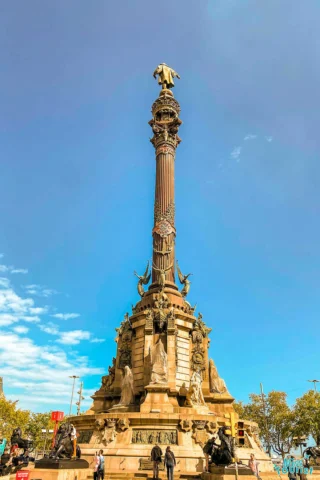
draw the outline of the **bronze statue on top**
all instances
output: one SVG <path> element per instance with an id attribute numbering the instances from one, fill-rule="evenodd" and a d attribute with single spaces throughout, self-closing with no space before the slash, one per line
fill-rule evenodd
<path id="1" fill-rule="evenodd" d="M 161 63 L 155 70 L 153 74 L 154 78 L 156 79 L 157 74 L 159 76 L 158 81 L 158 85 L 162 85 L 162 89 L 170 89 L 174 87 L 174 83 L 173 78 L 176 77 L 180 80 L 180 77 L 178 73 L 164 63 Z"/>

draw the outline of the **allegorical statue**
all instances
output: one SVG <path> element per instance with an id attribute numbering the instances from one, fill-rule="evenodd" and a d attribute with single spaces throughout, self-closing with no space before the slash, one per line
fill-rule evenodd
<path id="1" fill-rule="evenodd" d="M 143 286 L 143 285 L 147 285 L 149 283 L 151 275 L 151 271 L 149 275 L 148 273 L 149 269 L 149 261 L 148 261 L 145 273 L 143 274 L 145 275 L 139 276 L 135 271 L 134 274 L 139 280 L 137 287 L 139 295 L 142 297 L 143 297 L 145 292 Z"/>
<path id="2" fill-rule="evenodd" d="M 225 382 L 222 378 L 220 378 L 218 374 L 217 369 L 212 359 L 210 359 L 209 364 L 209 372 L 210 388 L 210 392 L 215 393 L 223 394 L 224 393 L 228 393 L 228 391 Z"/>
<path id="3" fill-rule="evenodd" d="M 164 269 L 158 269 L 153 263 L 153 268 L 154 270 L 159 272 L 159 284 L 161 288 L 162 292 L 164 290 L 166 279 L 166 272 L 172 268 L 173 264 L 172 264 L 168 267 Z"/>
<path id="4" fill-rule="evenodd" d="M 191 377 L 190 381 L 190 385 L 186 398 L 186 406 L 203 406 L 205 405 L 205 401 L 203 396 L 202 387 L 202 381 L 201 374 L 198 372 L 194 371 Z"/>
<path id="5" fill-rule="evenodd" d="M 158 81 L 159 85 L 162 85 L 162 89 L 170 89 L 174 87 L 174 83 L 173 78 L 176 77 L 180 80 L 180 77 L 177 72 L 176 72 L 171 68 L 164 63 L 161 63 L 155 70 L 153 74 L 154 78 L 158 75 Z"/>
<path id="6" fill-rule="evenodd" d="M 151 384 L 160 384 L 167 383 L 168 379 L 167 360 L 167 354 L 165 351 L 164 346 L 160 338 L 150 352 L 151 366 Z"/>
<path id="7" fill-rule="evenodd" d="M 176 262 L 177 272 L 178 270 L 178 276 L 181 284 L 184 285 L 181 291 L 181 293 L 182 297 L 186 297 L 190 289 L 190 285 L 191 283 L 188 279 L 189 276 L 193 274 L 190 273 L 186 275 L 183 275 L 178 265 L 178 262 Z"/>
<path id="8" fill-rule="evenodd" d="M 124 374 L 121 387 L 121 397 L 120 401 L 118 405 L 126 406 L 130 405 L 134 403 L 134 395 L 133 376 L 132 372 L 129 366 L 125 366 L 124 369 Z"/>

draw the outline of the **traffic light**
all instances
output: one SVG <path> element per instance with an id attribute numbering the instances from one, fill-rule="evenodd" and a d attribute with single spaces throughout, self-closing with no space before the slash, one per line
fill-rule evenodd
<path id="1" fill-rule="evenodd" d="M 238 422 L 237 427 L 237 432 L 238 442 L 239 446 L 241 446 L 245 445 L 245 436 L 244 423 L 242 422 Z"/>

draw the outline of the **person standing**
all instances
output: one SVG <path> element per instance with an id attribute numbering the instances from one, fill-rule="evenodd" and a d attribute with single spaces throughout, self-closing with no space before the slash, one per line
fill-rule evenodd
<path id="1" fill-rule="evenodd" d="M 100 459 L 98 453 L 99 452 L 95 452 L 94 458 L 93 460 L 94 474 L 93 476 L 94 480 L 98 480 L 98 470 L 100 463 Z"/>
<path id="2" fill-rule="evenodd" d="M 99 462 L 97 478 L 99 480 L 104 480 L 104 462 L 105 460 L 103 454 L 103 450 L 100 450 L 99 455 Z"/>
<path id="3" fill-rule="evenodd" d="M 76 448 L 77 440 L 77 433 L 75 428 L 73 424 L 71 424 L 71 431 L 70 435 L 73 446 L 73 451 L 72 458 L 76 458 L 77 454 L 77 446 Z"/>
<path id="4" fill-rule="evenodd" d="M 259 469 L 258 467 L 259 463 L 255 458 L 254 454 L 251 454 L 250 457 L 250 461 L 249 459 L 248 465 L 251 470 L 256 477 L 259 478 Z"/>
<path id="5" fill-rule="evenodd" d="M 174 468 L 176 465 L 176 461 L 174 453 L 171 450 L 170 446 L 169 445 L 166 449 L 166 451 L 164 459 L 164 464 L 167 469 L 167 479 L 169 480 L 173 480 L 173 476 Z"/>
<path id="6" fill-rule="evenodd" d="M 162 459 L 162 451 L 160 447 L 157 444 L 152 448 L 151 453 L 151 459 L 153 463 L 153 479 L 158 479 L 159 477 L 159 464 L 161 463 Z"/>

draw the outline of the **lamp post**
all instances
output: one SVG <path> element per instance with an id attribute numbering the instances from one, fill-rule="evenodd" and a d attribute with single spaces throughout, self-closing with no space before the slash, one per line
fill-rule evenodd
<path id="1" fill-rule="evenodd" d="M 79 399 L 77 403 L 76 401 L 77 409 L 77 415 L 81 414 L 80 413 L 82 399 L 83 400 L 86 398 L 82 396 L 83 387 L 83 383 L 82 381 L 80 385 L 80 389 L 77 393 L 79 394 Z"/>
<path id="2" fill-rule="evenodd" d="M 319 380 L 313 379 L 315 380 L 308 380 L 308 382 L 310 382 L 314 384 L 314 388 L 315 392 L 317 392 L 316 383 L 320 382 L 320 380 Z"/>
<path id="3" fill-rule="evenodd" d="M 71 416 L 72 410 L 73 397 L 74 393 L 75 381 L 77 378 L 81 378 L 79 376 L 73 375 L 68 377 L 73 379 L 72 393 L 71 396 L 70 408 L 69 412 L 69 416 Z"/>
<path id="4" fill-rule="evenodd" d="M 296 447 L 299 447 L 300 445 L 301 457 L 303 456 L 302 446 L 307 447 L 306 436 L 299 436 L 297 437 L 293 437 L 293 441 Z"/>
<path id="5" fill-rule="evenodd" d="M 46 450 L 47 439 L 48 433 L 50 434 L 54 432 L 54 430 L 50 429 L 41 429 L 42 433 L 45 434 L 44 445 L 43 450 L 43 454 L 43 458 Z"/>

